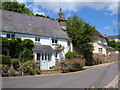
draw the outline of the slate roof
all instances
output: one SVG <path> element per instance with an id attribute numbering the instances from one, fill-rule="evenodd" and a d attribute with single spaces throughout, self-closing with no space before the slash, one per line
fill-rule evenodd
<path id="1" fill-rule="evenodd" d="M 37 46 L 35 43 L 33 51 L 36 52 L 46 52 L 51 53 L 55 52 L 53 48 L 50 46 L 46 45 L 42 45 L 38 44 Z"/>
<path id="2" fill-rule="evenodd" d="M 108 41 L 108 38 L 103 34 L 97 30 L 96 30 L 94 34 L 93 38 L 96 39 L 99 37 L 101 37 L 107 40 L 105 41 Z"/>
<path id="3" fill-rule="evenodd" d="M 37 35 L 47 36 L 54 37 L 64 38 L 69 39 L 69 38 L 66 32 L 63 31 L 60 26 L 58 22 L 59 21 L 53 20 L 52 20 L 45 18 L 34 16 L 32 16 L 24 14 L 17 13 L 12 11 L 2 10 L 2 31 L 12 32 L 23 33 Z"/>
<path id="4" fill-rule="evenodd" d="M 108 45 L 100 43 L 97 43 L 97 44 L 106 48 L 106 49 L 110 49 L 114 50 L 114 48 L 108 46 Z"/>

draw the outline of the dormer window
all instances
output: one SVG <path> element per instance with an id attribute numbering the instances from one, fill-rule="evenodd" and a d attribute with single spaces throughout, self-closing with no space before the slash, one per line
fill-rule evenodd
<path id="1" fill-rule="evenodd" d="M 9 33 L 8 34 L 7 32 L 6 37 L 9 38 L 15 37 L 15 34 Z"/>
<path id="2" fill-rule="evenodd" d="M 52 44 L 57 44 L 58 42 L 58 40 L 56 39 L 52 39 Z"/>

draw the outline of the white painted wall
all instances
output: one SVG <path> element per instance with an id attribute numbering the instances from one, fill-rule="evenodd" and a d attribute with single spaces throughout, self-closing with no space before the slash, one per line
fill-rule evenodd
<path id="1" fill-rule="evenodd" d="M 23 34 L 15 33 L 15 37 L 19 37 L 23 39 L 29 39 L 33 41 L 35 44 L 36 42 L 35 41 L 35 37 L 40 37 L 40 44 L 43 45 L 49 45 L 54 49 L 55 49 L 55 45 L 53 44 L 52 43 L 52 37 L 40 36 L 31 35 L 27 34 Z M 71 46 L 71 50 L 69 51 L 73 51 L 73 47 L 71 42 L 70 46 L 68 46 L 68 41 L 69 40 L 65 39 L 58 38 L 58 43 L 56 44 L 62 44 L 60 45 L 64 46 L 65 49 L 64 50 L 62 53 L 62 54 L 65 58 L 65 55 L 69 50 Z M 49 67 L 55 66 L 56 57 L 55 59 L 55 53 L 53 53 L 52 56 L 52 58 L 50 62 L 49 63 Z M 2 35 L 0 36 L 6 37 L 7 32 L 6 34 L 6 32 L 2 32 Z M 37 61 L 36 58 L 37 57 L 35 51 L 34 53 L 34 57 L 35 61 Z M 59 54 L 58 57 L 60 56 Z M 59 57 L 58 59 L 60 59 Z"/>

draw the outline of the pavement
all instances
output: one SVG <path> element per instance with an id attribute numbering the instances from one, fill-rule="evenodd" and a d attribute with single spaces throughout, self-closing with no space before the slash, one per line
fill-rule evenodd
<path id="1" fill-rule="evenodd" d="M 20 77 L 6 78 L 2 78 L 2 88 L 102 88 L 106 86 L 115 79 L 115 78 L 118 74 L 118 62 L 113 63 L 104 65 L 98 65 L 97 67 L 97 65 L 86 70 L 81 71 L 77 72 L 61 74 L 47 75 L 34 76 L 26 77 Z"/>

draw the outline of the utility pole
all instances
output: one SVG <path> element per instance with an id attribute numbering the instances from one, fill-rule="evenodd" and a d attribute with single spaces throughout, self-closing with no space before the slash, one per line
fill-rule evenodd
<path id="1" fill-rule="evenodd" d="M 115 28 L 114 31 L 114 41 L 116 39 L 115 34 Z"/>

